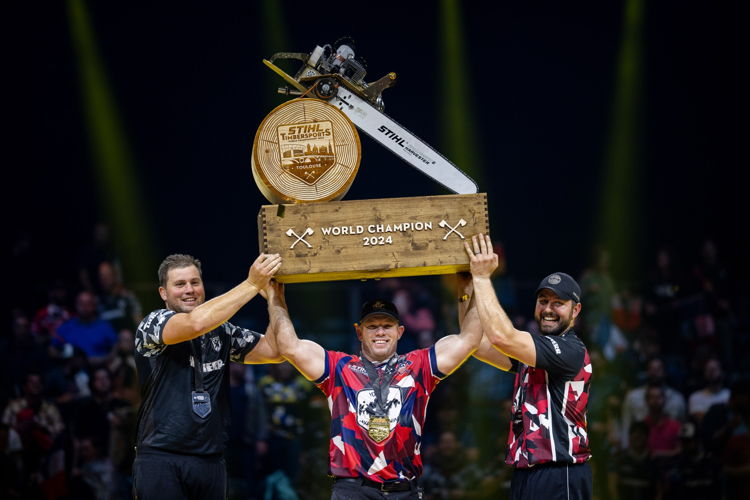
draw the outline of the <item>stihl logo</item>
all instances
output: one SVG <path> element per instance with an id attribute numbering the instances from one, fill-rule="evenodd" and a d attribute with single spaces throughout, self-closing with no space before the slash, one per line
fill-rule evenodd
<path id="1" fill-rule="evenodd" d="M 381 125 L 377 130 L 382 133 L 387 137 L 394 141 L 394 142 L 404 148 L 404 139 L 388 128 L 385 125 Z"/>
<path id="2" fill-rule="evenodd" d="M 315 132 L 327 132 L 327 135 L 330 135 L 330 129 L 323 129 L 319 123 L 314 123 L 316 124 L 302 125 L 290 126 L 288 129 L 288 134 L 292 135 L 297 134 Z"/>

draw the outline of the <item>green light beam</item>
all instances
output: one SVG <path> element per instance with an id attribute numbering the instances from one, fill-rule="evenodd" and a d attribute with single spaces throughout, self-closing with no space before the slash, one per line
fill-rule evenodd
<path id="1" fill-rule="evenodd" d="M 642 97 L 643 59 L 642 36 L 644 4 L 643 0 L 628 0 L 625 4 L 625 14 L 623 22 L 623 37 L 618 57 L 610 133 L 606 153 L 598 227 L 599 240 L 610 253 L 612 274 L 617 278 L 632 283 L 640 266 L 639 243 L 639 224 L 641 217 L 642 194 L 640 190 L 641 172 L 641 138 L 640 134 Z"/>
<path id="2" fill-rule="evenodd" d="M 441 128 L 440 132 L 442 153 L 462 170 L 475 180 L 481 191 L 483 173 L 481 153 L 478 143 L 472 104 L 470 97 L 473 90 L 468 85 L 472 80 L 467 62 L 467 54 L 462 23 L 463 18 L 458 0 L 440 0 L 440 21 L 439 59 L 442 64 L 438 79 L 441 83 L 440 94 Z"/>
<path id="3" fill-rule="evenodd" d="M 123 260 L 125 279 L 132 283 L 154 283 L 157 264 L 154 258 L 149 220 L 138 187 L 133 162 L 122 127 L 117 108 L 96 44 L 87 8 L 83 0 L 68 0 L 67 5 L 73 47 L 77 58 L 81 82 L 81 92 L 92 153 L 92 160 L 99 189 L 100 203 L 112 228 L 116 247 Z"/>
<path id="4" fill-rule="evenodd" d="M 262 46 L 264 51 L 262 57 L 267 59 L 277 52 L 303 52 L 312 48 L 302 48 L 290 47 L 290 43 L 286 28 L 282 7 L 282 3 L 277 0 L 263 0 L 260 5 L 261 19 Z M 269 110 L 280 104 L 281 96 L 275 92 L 277 88 L 284 86 L 284 82 L 278 76 L 264 67 L 259 58 L 257 62 L 261 71 L 264 71 L 266 84 L 263 86 L 271 91 L 264 92 L 266 101 L 269 106 Z M 285 66 L 284 69 L 292 75 L 296 73 L 298 66 L 290 67 Z"/>

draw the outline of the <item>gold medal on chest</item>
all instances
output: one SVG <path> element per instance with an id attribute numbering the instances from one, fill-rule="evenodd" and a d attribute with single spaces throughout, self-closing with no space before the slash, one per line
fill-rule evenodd
<path id="1" fill-rule="evenodd" d="M 390 423 L 388 417 L 379 417 L 370 415 L 368 426 L 368 435 L 376 442 L 380 443 L 388 437 L 390 433 Z"/>

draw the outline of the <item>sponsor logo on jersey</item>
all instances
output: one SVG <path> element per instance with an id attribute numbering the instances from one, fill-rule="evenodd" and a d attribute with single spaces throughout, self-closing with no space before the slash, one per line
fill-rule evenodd
<path id="1" fill-rule="evenodd" d="M 375 394 L 373 389 L 369 388 L 361 389 L 357 394 L 357 404 L 356 411 L 358 424 L 367 432 L 370 420 L 371 412 L 375 407 Z M 394 429 L 397 423 L 402 404 L 402 394 L 400 388 L 391 386 L 389 388 L 387 400 L 385 407 L 390 426 L 390 432 Z"/>
<path id="2" fill-rule="evenodd" d="M 212 337 L 211 338 L 211 344 L 215 351 L 219 352 L 221 350 L 222 344 L 220 337 L 216 336 Z"/>
<path id="3" fill-rule="evenodd" d="M 561 350 L 558 344 L 553 338 L 549 337 L 544 337 L 546 338 L 551 342 L 554 348 L 556 354 L 559 355 L 561 354 Z"/>
<path id="4" fill-rule="evenodd" d="M 208 373 L 214 371 L 220 370 L 224 365 L 224 361 L 220 359 L 212 362 L 202 363 L 202 369 L 203 373 Z M 195 362 L 193 356 L 190 356 L 190 366 L 193 367 L 195 366 Z"/>
<path id="5" fill-rule="evenodd" d="M 366 369 L 362 366 L 360 365 L 350 364 L 348 365 L 347 365 L 350 370 L 359 373 L 366 375 L 367 375 Z"/>

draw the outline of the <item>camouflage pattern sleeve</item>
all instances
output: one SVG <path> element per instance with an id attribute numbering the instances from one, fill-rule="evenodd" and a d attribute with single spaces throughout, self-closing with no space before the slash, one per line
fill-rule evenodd
<path id="1" fill-rule="evenodd" d="M 137 353 L 146 357 L 150 357 L 158 355 L 168 347 L 163 342 L 162 333 L 168 319 L 172 317 L 176 312 L 165 309 L 161 309 L 152 312 L 142 320 L 137 329 L 135 337 L 135 349 Z"/>
<path id="2" fill-rule="evenodd" d="M 233 362 L 242 363 L 246 355 L 253 350 L 262 337 L 262 334 L 254 331 L 233 325 L 230 323 L 224 323 L 223 326 L 226 333 L 231 336 L 230 359 Z"/>

